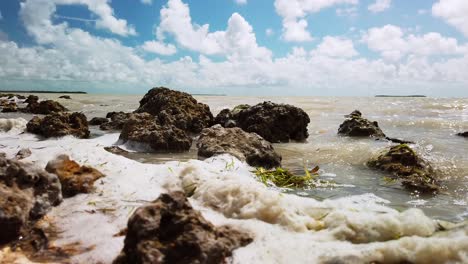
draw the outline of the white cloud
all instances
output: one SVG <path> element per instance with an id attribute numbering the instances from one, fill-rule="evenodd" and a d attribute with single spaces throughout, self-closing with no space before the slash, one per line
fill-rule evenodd
<path id="1" fill-rule="evenodd" d="M 1 30 L 0 31 L 0 42 L 3 41 L 8 41 L 8 35 L 4 32 Z"/>
<path id="2" fill-rule="evenodd" d="M 152 0 L 141 0 L 142 3 L 147 5 L 151 5 L 152 4 Z"/>
<path id="3" fill-rule="evenodd" d="M 272 28 L 268 28 L 265 30 L 265 34 L 270 37 L 271 35 L 272 37 L 275 33 L 273 29 Z"/>
<path id="4" fill-rule="evenodd" d="M 187 49 L 210 55 L 218 54 L 225 55 L 230 59 L 239 58 L 248 58 L 267 59 L 271 57 L 271 51 L 263 47 L 258 46 L 255 35 L 251 26 L 242 16 L 237 13 L 232 14 L 228 21 L 228 26 L 226 31 L 220 31 L 210 32 L 208 23 L 201 26 L 193 23 L 190 14 L 189 6 L 180 0 L 169 0 L 166 6 L 161 9 L 161 21 L 155 33 L 160 41 L 164 40 L 166 34 L 172 35 L 178 44 Z"/>
<path id="5" fill-rule="evenodd" d="M 358 53 L 355 49 L 352 40 L 340 37 L 325 36 L 323 40 L 317 47 L 315 50 L 311 51 L 312 56 L 324 56 L 342 58 L 350 58 L 358 55 Z"/>
<path id="6" fill-rule="evenodd" d="M 391 4 L 391 0 L 376 0 L 376 2 L 368 6 L 368 10 L 374 13 L 377 13 L 382 12 L 389 8 L 390 8 Z"/>
<path id="7" fill-rule="evenodd" d="M 439 17 L 446 21 L 449 24 L 455 27 L 467 37 L 468 37 L 468 1 L 464 0 L 440 0 L 432 6 L 432 12 L 433 16 Z"/>
<path id="8" fill-rule="evenodd" d="M 244 5 L 247 4 L 247 0 L 235 0 L 236 3 L 240 5 Z"/>
<path id="9" fill-rule="evenodd" d="M 308 23 L 306 19 L 308 14 L 317 13 L 323 9 L 342 4 L 349 4 L 354 5 L 358 4 L 359 0 L 322 0 L 318 1 L 314 0 L 275 0 L 275 8 L 277 13 L 282 17 L 283 29 L 283 39 L 292 42 L 302 42 L 311 41 L 312 37 L 310 33 L 307 29 Z"/>
<path id="10" fill-rule="evenodd" d="M 144 50 L 148 52 L 154 53 L 162 55 L 171 55 L 176 54 L 177 50 L 175 46 L 171 44 L 167 44 L 157 41 L 147 41 L 140 47 Z"/>
<path id="11" fill-rule="evenodd" d="M 466 53 L 468 45 L 459 45 L 457 39 L 443 37 L 440 33 L 432 32 L 422 35 L 407 34 L 399 27 L 392 25 L 387 25 L 380 28 L 371 28 L 362 36 L 362 41 L 368 45 L 369 49 L 379 52 L 386 59 L 396 61 L 407 55 L 413 54 L 421 56 L 444 55 L 453 55 Z"/>

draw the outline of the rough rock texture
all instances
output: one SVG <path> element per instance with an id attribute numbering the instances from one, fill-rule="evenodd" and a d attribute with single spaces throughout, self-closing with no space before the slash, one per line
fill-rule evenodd
<path id="1" fill-rule="evenodd" d="M 5 113 L 12 112 L 16 112 L 18 111 L 17 104 L 15 102 L 11 102 L 7 104 L 2 107 L 2 112 Z"/>
<path id="2" fill-rule="evenodd" d="M 64 99 L 68 99 L 69 100 L 72 98 L 68 95 L 63 95 L 58 98 Z"/>
<path id="3" fill-rule="evenodd" d="M 142 99 L 140 102 L 140 107 L 134 112 L 139 113 L 149 113 L 157 117 L 164 124 L 169 123 L 185 131 L 196 133 L 198 133 L 204 128 L 211 126 L 213 122 L 213 116 L 208 106 L 197 102 L 190 94 L 182 92 L 171 90 L 167 88 L 161 87 L 151 89 Z"/>
<path id="4" fill-rule="evenodd" d="M 82 193 L 89 193 L 94 190 L 93 183 L 100 178 L 106 176 L 94 168 L 87 166 L 81 166 L 66 155 L 59 155 L 55 160 L 49 161 L 46 167 L 46 171 L 57 175 L 61 183 L 62 187 L 62 192 L 64 197 L 71 197 L 77 194 Z"/>
<path id="5" fill-rule="evenodd" d="M 239 127 L 248 132 L 254 132 L 269 141 L 274 143 L 281 142 L 289 142 L 290 140 L 303 141 L 307 139 L 308 135 L 307 127 L 310 120 L 309 116 L 301 109 L 291 105 L 283 104 L 277 104 L 270 102 L 264 102 L 253 106 L 241 105 L 233 109 L 230 114 L 232 118 L 231 124 L 229 124 L 230 120 L 221 125 L 228 127 L 235 126 Z"/>
<path id="6" fill-rule="evenodd" d="M 439 189 L 439 183 L 436 179 L 436 174 L 431 165 L 416 154 L 415 151 L 405 144 L 401 144 L 390 148 L 390 150 L 371 160 L 367 163 L 369 167 L 378 169 L 392 174 L 399 179 L 404 187 L 411 190 L 417 190 L 423 192 L 437 192 Z"/>
<path id="7" fill-rule="evenodd" d="M 104 147 L 105 150 L 111 153 L 118 155 L 126 154 L 129 153 L 129 152 L 117 146 L 107 146 L 109 147 Z"/>
<path id="8" fill-rule="evenodd" d="M 128 221 L 128 231 L 126 236 L 123 250 L 113 264 L 168 263 L 225 263 L 227 257 L 231 256 L 234 249 L 247 245 L 253 240 L 248 235 L 227 226 L 216 227 L 203 218 L 201 214 L 193 209 L 182 192 L 176 192 L 169 194 L 163 194 L 151 204 L 138 208 Z"/>
<path id="9" fill-rule="evenodd" d="M 248 133 L 239 128 L 224 128 L 219 124 L 209 128 L 203 129 L 197 143 L 199 157 L 209 157 L 224 153 L 228 153 L 236 157 L 241 160 L 245 160 L 249 165 L 259 167 L 271 168 L 281 166 L 281 156 L 276 153 L 271 143 L 265 140 L 255 133 Z"/>
<path id="10" fill-rule="evenodd" d="M 341 124 L 339 128 L 338 133 L 339 134 L 352 137 L 367 137 L 384 138 L 386 137 L 382 130 L 380 129 L 378 124 L 376 121 L 372 122 L 362 117 L 361 111 L 355 110 L 349 115 L 348 115 L 346 120 Z"/>
<path id="11" fill-rule="evenodd" d="M 32 103 L 38 103 L 39 99 L 39 97 L 34 95 L 29 95 L 24 102 L 25 103 L 31 104 Z"/>
<path id="12" fill-rule="evenodd" d="M 233 108 L 232 110 L 228 109 L 223 109 L 215 118 L 214 122 L 215 124 L 219 124 L 224 127 L 226 128 L 230 128 L 238 126 L 236 120 L 239 113 L 243 110 L 247 109 L 251 106 L 246 104 L 242 104 Z"/>
<path id="13" fill-rule="evenodd" d="M 39 114 L 43 114 L 45 115 L 55 113 L 63 112 L 67 111 L 67 109 L 59 103 L 55 101 L 51 100 L 47 100 L 39 102 L 33 100 L 37 99 L 34 96 L 30 101 L 28 96 L 27 102 L 28 100 L 29 102 L 24 111 L 28 113 Z"/>
<path id="14" fill-rule="evenodd" d="M 100 129 L 105 130 L 121 130 L 123 127 L 125 123 L 133 114 L 132 113 L 118 112 L 111 112 L 106 115 L 106 118 L 110 118 L 110 122 L 107 122 L 100 125 Z"/>
<path id="15" fill-rule="evenodd" d="M 32 155 L 32 153 L 30 149 L 28 148 L 22 148 L 24 149 L 19 150 L 15 157 L 17 160 L 24 159 Z"/>
<path id="16" fill-rule="evenodd" d="M 186 151 L 190 149 L 193 140 L 182 130 L 174 126 L 168 124 L 166 125 L 162 125 L 157 121 L 155 117 L 147 113 L 143 113 L 141 114 L 134 114 L 125 124 L 121 133 L 120 138 L 124 143 L 128 141 L 143 143 L 148 144 L 155 152 L 177 152 Z"/>
<path id="17" fill-rule="evenodd" d="M 101 125 L 109 122 L 109 119 L 107 118 L 99 117 L 95 117 L 93 118 L 88 122 L 90 126 L 91 125 Z"/>
<path id="18" fill-rule="evenodd" d="M 468 137 L 468 131 L 460 133 L 459 133 L 456 135 L 463 137 Z"/>
<path id="19" fill-rule="evenodd" d="M 27 221 L 33 221 L 45 215 L 50 208 L 57 205 L 62 201 L 61 186 L 57 176 L 49 173 L 30 164 L 4 158 L 0 156 L 0 243 L 8 242 L 16 238 L 19 234 L 20 229 L 24 226 Z"/>
<path id="20" fill-rule="evenodd" d="M 48 115 L 43 118 L 38 117 L 34 117 L 28 122 L 27 127 L 28 132 L 36 134 L 41 135 L 47 138 L 52 137 L 62 137 L 67 135 L 71 135 L 75 136 L 79 138 L 88 138 L 90 133 L 88 127 L 88 123 L 85 114 L 74 112 L 76 113 L 56 113 Z"/>

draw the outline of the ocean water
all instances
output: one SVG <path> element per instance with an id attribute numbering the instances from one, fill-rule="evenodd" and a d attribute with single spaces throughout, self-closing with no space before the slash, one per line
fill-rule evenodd
<path id="1" fill-rule="evenodd" d="M 43 140 L 22 131 L 31 115 L 14 113 L 0 114 L 0 150 L 12 157 L 21 147 L 29 147 L 34 154 L 26 160 L 43 166 L 58 154 L 66 153 L 79 162 L 94 166 L 108 176 L 96 184 L 97 192 L 67 199 L 47 216 L 63 232 L 56 245 L 78 242 L 84 247 L 94 246 L 92 250 L 73 257 L 72 261 L 78 263 L 110 263 L 122 248 L 123 238 L 112 236 L 120 231 L 135 208 L 158 197 L 161 192 L 180 189 L 193 185 L 197 186 L 194 196 L 190 198 L 191 203 L 215 224 L 229 224 L 252 233 L 255 239 L 253 243 L 234 252 L 232 263 L 363 263 L 375 261 L 394 263 L 404 260 L 420 263 L 468 263 L 468 228 L 466 224 L 445 232 L 436 232 L 442 220 L 463 224 L 468 218 L 468 140 L 455 134 L 468 129 L 468 99 L 312 97 L 231 97 L 199 96 L 195 99 L 209 105 L 214 115 L 224 108 L 230 108 L 240 104 L 255 104 L 266 100 L 295 105 L 305 110 L 311 118 L 307 143 L 274 144 L 275 149 L 283 156 L 283 167 L 300 171 L 304 166 L 320 166 L 320 178 L 336 182 L 338 186 L 305 190 L 268 188 L 256 180 L 251 167 L 226 154 L 203 161 L 197 160 L 196 149 L 180 154 L 131 153 L 123 157 L 107 153 L 102 147 L 113 145 L 118 139 L 119 133 L 105 133 L 96 128 L 92 128 L 92 139 L 82 140 L 71 137 Z M 416 151 L 428 159 L 441 174 L 445 190 L 436 196 L 424 196 L 404 190 L 396 183 L 389 183 L 383 180 L 385 174 L 368 169 L 364 163 L 391 143 L 369 139 L 355 139 L 337 136 L 337 130 L 346 115 L 358 108 L 366 118 L 377 121 L 387 136 L 414 141 Z M 102 116 L 111 111 L 134 111 L 142 96 L 94 95 L 72 95 L 72 100 L 57 99 L 58 95 L 39 95 L 58 100 L 71 110 L 84 112 L 89 117 Z M 88 214 L 93 209 L 103 213 Z M 225 166 L 233 161 L 235 166 Z"/>

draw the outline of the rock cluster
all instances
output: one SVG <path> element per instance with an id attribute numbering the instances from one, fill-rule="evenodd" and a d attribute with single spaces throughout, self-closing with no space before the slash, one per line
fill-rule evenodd
<path id="1" fill-rule="evenodd" d="M 106 119 L 110 119 L 110 121 L 105 122 L 100 125 L 100 129 L 105 130 L 121 130 L 124 126 L 124 125 L 127 121 L 133 114 L 132 113 L 118 112 L 111 112 L 106 115 Z M 100 120 L 104 122 L 104 119 Z"/>
<path id="2" fill-rule="evenodd" d="M 57 205 L 62 201 L 61 186 L 57 176 L 35 167 L 31 164 L 23 163 L 18 161 L 6 159 L 0 155 L 0 244 L 6 243 L 17 238 L 22 228 L 30 221 L 34 221 L 45 215 L 50 208 Z"/>
<path id="3" fill-rule="evenodd" d="M 203 129 L 197 143 L 199 157 L 209 157 L 225 153 L 230 154 L 239 159 L 245 161 L 250 165 L 259 167 L 272 168 L 281 166 L 281 156 L 276 153 L 271 143 L 265 140 L 256 133 L 248 133 L 239 128 L 224 128 L 219 124 L 209 128 Z"/>
<path id="4" fill-rule="evenodd" d="M 105 176 L 99 171 L 91 167 L 87 166 L 81 166 L 76 162 L 72 160 L 66 155 L 59 155 L 55 160 L 49 161 L 46 167 L 46 171 L 57 175 L 59 179 L 62 186 L 62 192 L 64 197 L 71 197 L 77 194 L 82 193 L 88 193 L 94 190 L 93 184 L 97 180 Z"/>
<path id="5" fill-rule="evenodd" d="M 341 124 L 339 128 L 338 133 L 339 134 L 352 137 L 365 137 L 384 138 L 386 137 L 382 130 L 379 127 L 378 123 L 375 121 L 372 122 L 367 119 L 363 118 L 361 111 L 355 110 L 349 115 L 348 115 L 346 120 Z"/>
<path id="6" fill-rule="evenodd" d="M 163 194 L 154 202 L 137 209 L 128 222 L 128 230 L 122 251 L 113 264 L 123 264 L 130 263 L 134 264 L 167 263 L 225 263 L 227 257 L 231 256 L 234 249 L 247 245 L 252 241 L 251 237 L 243 232 L 235 230 L 228 226 L 216 227 L 202 217 L 201 213 L 193 209 L 181 191 L 168 194 Z"/>
<path id="7" fill-rule="evenodd" d="M 308 132 L 307 127 L 310 122 L 309 116 L 301 109 L 291 105 L 283 104 L 278 104 L 270 102 L 264 102 L 254 106 L 242 105 L 238 106 L 232 110 L 226 109 L 220 112 L 215 119 L 218 123 L 225 127 L 239 127 L 248 132 L 254 132 L 270 142 L 277 143 L 281 142 L 286 143 L 291 140 L 298 141 L 305 141 L 308 137 Z"/>
<path id="8" fill-rule="evenodd" d="M 404 187 L 410 190 L 417 190 L 421 192 L 437 192 L 440 188 L 439 183 L 436 178 L 436 173 L 430 164 L 417 155 L 415 151 L 405 144 L 401 144 L 390 148 L 388 151 L 372 159 L 367 163 L 369 167 L 378 169 L 390 173 L 399 179 Z"/>
<path id="9" fill-rule="evenodd" d="M 41 114 L 45 115 L 55 113 L 63 112 L 68 111 L 64 106 L 57 102 L 52 100 L 47 100 L 39 102 L 39 98 L 36 96 L 31 95 L 26 99 L 25 103 L 29 103 L 28 104 L 22 111 L 29 113 L 36 114 Z"/>
<path id="10" fill-rule="evenodd" d="M 52 137 L 62 137 L 67 135 L 71 135 L 75 136 L 79 138 L 88 138 L 90 133 L 86 117 L 83 113 L 54 113 L 46 116 L 42 118 L 35 116 L 28 122 L 27 127 L 27 131 L 31 133 L 37 134 L 43 136 L 47 138 Z"/>
<path id="11" fill-rule="evenodd" d="M 2 105 L 2 112 L 4 113 L 13 112 L 17 112 L 18 110 L 17 104 L 14 102 L 10 102 L 4 105 Z"/>

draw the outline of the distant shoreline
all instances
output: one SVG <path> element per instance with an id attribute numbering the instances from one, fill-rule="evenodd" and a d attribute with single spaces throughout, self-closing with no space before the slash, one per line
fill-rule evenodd
<path id="1" fill-rule="evenodd" d="M 424 98 L 428 96 L 422 95 L 377 95 L 374 97 L 420 97 Z"/>
<path id="2" fill-rule="evenodd" d="M 33 90 L 29 91 L 17 90 L 0 90 L 0 93 L 42 93 L 61 94 L 87 94 L 87 92 L 79 91 L 49 91 Z"/>

